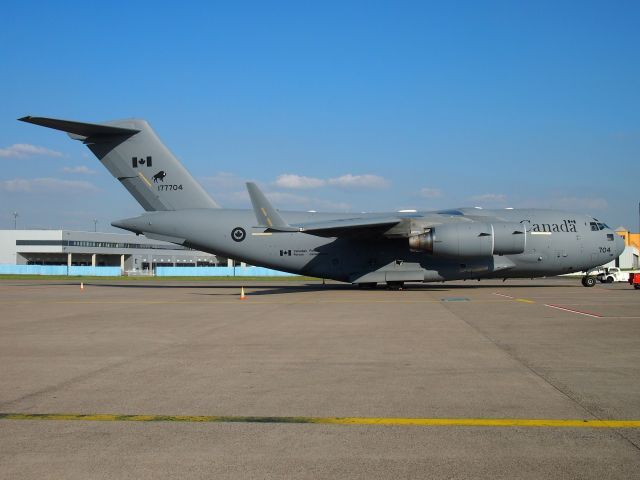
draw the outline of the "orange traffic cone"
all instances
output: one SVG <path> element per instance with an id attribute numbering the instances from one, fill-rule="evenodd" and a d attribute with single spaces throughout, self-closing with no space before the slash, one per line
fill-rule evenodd
<path id="1" fill-rule="evenodd" d="M 244 287 L 241 287 L 240 300 L 245 300 L 246 298 L 245 292 L 244 291 Z"/>

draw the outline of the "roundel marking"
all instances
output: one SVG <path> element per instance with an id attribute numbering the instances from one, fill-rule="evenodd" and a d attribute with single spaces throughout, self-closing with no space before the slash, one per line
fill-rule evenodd
<path id="1" fill-rule="evenodd" d="M 239 227 L 237 227 L 232 230 L 231 235 L 232 239 L 237 242 L 239 242 L 243 241 L 246 237 L 246 232 L 243 228 Z"/>

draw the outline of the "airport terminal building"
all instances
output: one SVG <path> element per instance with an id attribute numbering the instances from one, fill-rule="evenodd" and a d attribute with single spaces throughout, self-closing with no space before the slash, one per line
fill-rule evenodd
<path id="1" fill-rule="evenodd" d="M 228 265 L 228 259 L 219 259 L 214 255 L 190 249 L 182 246 L 128 234 L 58 230 L 0 230 L 0 265 L 48 265 L 120 267 L 122 273 L 154 274 L 156 267 L 187 267 Z"/>

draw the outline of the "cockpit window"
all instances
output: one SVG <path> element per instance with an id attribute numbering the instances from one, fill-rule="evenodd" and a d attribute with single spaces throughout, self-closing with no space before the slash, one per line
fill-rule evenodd
<path id="1" fill-rule="evenodd" d="M 606 229 L 610 229 L 610 227 L 604 223 L 600 222 L 597 218 L 593 218 L 594 222 L 590 222 L 590 225 L 591 231 L 600 231 Z"/>
<path id="2" fill-rule="evenodd" d="M 609 228 L 606 224 L 598 222 L 590 222 L 590 227 L 591 231 L 600 231 L 605 229 L 609 229 Z"/>

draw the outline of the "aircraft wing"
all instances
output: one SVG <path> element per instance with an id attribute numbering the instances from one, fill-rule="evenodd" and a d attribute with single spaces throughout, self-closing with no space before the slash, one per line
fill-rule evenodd
<path id="1" fill-rule="evenodd" d="M 390 228 L 400 223 L 403 219 L 396 217 L 390 216 L 388 217 L 360 217 L 344 219 L 340 219 L 318 222 L 294 224 L 290 226 L 297 231 L 304 233 L 325 237 L 358 236 L 375 236 L 380 235 Z"/>
<path id="2" fill-rule="evenodd" d="M 271 204 L 255 183 L 249 181 L 246 185 L 251 200 L 258 224 L 266 228 L 270 232 L 297 232 L 326 237 L 355 236 L 377 236 L 404 220 L 401 218 L 392 216 L 380 217 L 358 217 L 306 223 L 288 224 Z"/>

